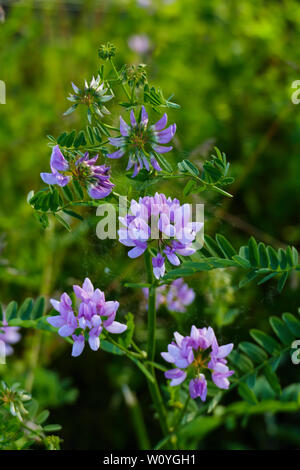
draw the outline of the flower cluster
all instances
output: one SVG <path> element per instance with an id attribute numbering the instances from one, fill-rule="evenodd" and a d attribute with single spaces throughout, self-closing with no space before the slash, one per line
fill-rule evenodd
<path id="1" fill-rule="evenodd" d="M 91 123 L 91 115 L 95 112 L 98 116 L 102 117 L 106 114 L 110 114 L 108 110 L 103 104 L 113 99 L 113 95 L 107 95 L 106 93 L 108 89 L 104 87 L 104 83 L 100 83 L 100 77 L 99 74 L 95 80 L 94 76 L 89 84 L 86 80 L 85 85 L 83 89 L 79 89 L 73 82 L 72 87 L 75 93 L 75 94 L 70 93 L 68 100 L 75 103 L 63 114 L 67 115 L 71 113 L 76 109 L 79 104 L 85 104 L 88 108 L 88 118 Z"/>
<path id="2" fill-rule="evenodd" d="M 127 326 L 115 321 L 116 314 L 119 304 L 117 301 L 105 301 L 104 293 L 99 289 L 94 289 L 93 285 L 87 277 L 82 286 L 74 285 L 73 289 L 76 297 L 79 302 L 78 310 L 78 314 L 75 313 L 71 299 L 67 293 L 63 293 L 59 301 L 52 299 L 50 300 L 54 309 L 59 312 L 59 315 L 47 317 L 47 321 L 54 327 L 59 328 L 58 334 L 63 337 L 67 337 L 72 335 L 74 342 L 72 352 L 72 356 L 76 357 L 80 355 L 84 348 L 86 338 L 87 339 L 91 349 L 95 351 L 99 349 L 100 345 L 100 335 L 103 329 L 110 333 L 123 333 L 127 328 Z"/>
<path id="3" fill-rule="evenodd" d="M 156 290 L 156 308 L 160 308 L 158 307 L 165 304 L 169 311 L 184 313 L 186 312 L 186 307 L 191 304 L 194 300 L 195 294 L 194 290 L 185 283 L 183 278 L 178 278 L 172 282 L 169 286 L 165 285 L 159 286 Z M 148 299 L 149 295 L 149 288 L 143 288 L 143 292 L 146 299 Z"/>
<path id="4" fill-rule="evenodd" d="M 110 174 L 109 176 L 110 167 L 103 165 L 95 165 L 99 155 L 90 158 L 88 153 L 76 160 L 72 159 L 68 162 L 57 145 L 53 147 L 50 162 L 51 173 L 41 173 L 40 176 L 44 182 L 51 185 L 55 184 L 62 187 L 68 184 L 71 180 L 73 176 L 82 186 L 87 187 L 88 193 L 93 199 L 100 199 L 109 195 L 115 185 L 110 180 Z"/>
<path id="5" fill-rule="evenodd" d="M 152 257 L 153 270 L 154 274 L 157 279 L 164 276 L 165 270 L 165 256 L 172 265 L 178 266 L 180 262 L 178 255 L 185 256 L 191 255 L 196 251 L 192 244 L 195 240 L 197 234 L 204 225 L 199 222 L 190 222 L 191 213 L 189 204 L 185 204 L 181 205 L 178 199 L 167 199 L 165 195 L 156 193 L 154 197 L 148 196 L 139 199 L 139 201 L 132 200 L 130 206 L 130 213 L 124 217 L 120 217 L 120 222 L 125 226 L 118 231 L 120 243 L 132 248 L 128 253 L 129 258 L 135 258 L 141 255 L 147 249 L 148 243 L 152 240 L 156 241 L 158 246 L 157 255 Z"/>
<path id="6" fill-rule="evenodd" d="M 161 171 L 157 158 L 157 154 L 162 154 L 170 151 L 173 147 L 161 145 L 170 142 L 176 131 L 176 124 L 172 124 L 168 128 L 164 129 L 167 124 L 167 114 L 164 114 L 162 118 L 154 125 L 149 125 L 149 117 L 143 105 L 137 120 L 132 109 L 130 115 L 130 126 L 120 116 L 120 136 L 108 139 L 113 146 L 118 147 L 118 150 L 106 156 L 113 159 L 120 158 L 127 154 L 129 158 L 126 171 L 133 167 L 134 169 L 132 177 L 136 176 L 143 167 L 149 172 L 151 165 L 156 171 Z"/>
<path id="7" fill-rule="evenodd" d="M 207 378 L 205 374 L 210 370 L 212 379 L 216 386 L 222 389 L 229 389 L 229 382 L 228 378 L 235 372 L 228 369 L 226 358 L 233 348 L 233 343 L 225 345 L 219 346 L 213 329 L 211 327 L 199 329 L 192 325 L 190 335 L 184 337 L 177 332 L 174 333 L 175 341 L 168 345 L 168 352 L 160 353 L 167 362 L 175 364 L 176 368 L 165 372 L 165 377 L 171 380 L 170 385 L 175 386 L 181 384 L 186 378 L 190 379 L 189 386 L 189 392 L 192 399 L 200 397 L 202 401 L 206 401 L 207 389 Z"/>
<path id="8" fill-rule="evenodd" d="M 21 336 L 19 332 L 20 328 L 18 327 L 12 327 L 6 326 L 7 322 L 5 317 L 5 313 L 3 311 L 3 325 L 5 326 L 0 326 L 0 341 L 2 341 L 5 345 L 5 352 L 6 356 L 11 355 L 13 352 L 13 347 L 10 345 L 16 344 L 21 338 Z"/>

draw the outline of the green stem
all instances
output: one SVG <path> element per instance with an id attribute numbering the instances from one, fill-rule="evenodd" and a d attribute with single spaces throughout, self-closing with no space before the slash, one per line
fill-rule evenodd
<path id="1" fill-rule="evenodd" d="M 121 83 L 121 85 L 126 95 L 130 102 L 131 104 L 131 97 L 125 85 L 123 84 L 119 74 L 112 59 L 110 59 L 110 62 L 117 78 Z"/>
<path id="2" fill-rule="evenodd" d="M 125 401 L 131 412 L 132 421 L 136 434 L 137 440 L 139 444 L 139 448 L 143 450 L 150 450 L 151 448 L 150 442 L 147 431 L 142 412 L 142 410 L 136 395 L 127 385 L 123 385 L 122 390 L 124 395 Z"/>
<path id="3" fill-rule="evenodd" d="M 54 251 L 53 246 L 53 241 L 55 234 L 55 221 L 53 220 L 52 224 L 49 229 L 45 231 L 45 243 L 48 247 L 47 259 L 44 265 L 42 276 L 42 280 L 40 290 L 40 294 L 48 297 L 51 291 L 51 286 L 53 274 Z M 25 381 L 25 387 L 28 392 L 31 393 L 33 386 L 35 375 L 36 370 L 40 357 L 42 342 L 42 331 L 36 330 L 33 334 L 31 340 L 31 347 L 29 353 L 28 361 L 28 365 L 29 369 Z"/>
<path id="4" fill-rule="evenodd" d="M 151 286 L 149 289 L 148 308 L 148 334 L 147 347 L 148 359 L 153 363 L 155 356 L 155 350 L 156 340 L 155 336 L 156 330 L 156 290 L 154 286 L 153 273 L 150 253 L 147 248 L 145 255 L 145 262 L 147 274 L 147 280 Z M 150 370 L 155 382 L 153 383 L 148 380 L 149 389 L 156 409 L 158 414 L 160 425 L 164 435 L 168 434 L 167 415 L 156 377 L 155 368 L 151 364 Z"/>

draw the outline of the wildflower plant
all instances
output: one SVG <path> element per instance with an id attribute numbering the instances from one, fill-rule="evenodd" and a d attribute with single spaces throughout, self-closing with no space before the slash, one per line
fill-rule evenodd
<path id="1" fill-rule="evenodd" d="M 220 269 L 233 268 L 238 274 L 245 273 L 240 282 L 241 288 L 254 280 L 261 284 L 275 278 L 280 293 L 290 274 L 300 270 L 297 250 L 293 247 L 276 249 L 252 238 L 237 250 L 223 235 L 204 236 L 204 246 L 194 244 L 203 229 L 203 222 L 192 222 L 189 204 L 184 201 L 192 197 L 197 200 L 208 189 L 215 198 L 233 197 L 226 189 L 234 181 L 229 172 L 229 163 L 225 154 L 218 149 L 201 166 L 190 158 L 180 159 L 175 137 L 176 127 L 174 114 L 180 108 L 171 95 L 167 100 L 162 91 L 150 84 L 143 64 L 117 68 L 114 61 L 116 47 L 109 43 L 100 46 L 98 55 L 105 62 L 91 81 L 86 81 L 83 88 L 72 85 L 74 91 L 69 98 L 74 103 L 66 115 L 85 106 L 87 113 L 87 128 L 64 132 L 57 137 L 49 136 L 49 149 L 50 172 L 40 174 L 46 186 L 36 193 L 32 192 L 27 196 L 37 218 L 44 228 L 56 221 L 69 231 L 84 220 L 84 208 L 98 206 L 127 195 L 129 206 L 126 215 L 119 213 L 118 250 L 128 249 L 129 262 L 138 264 L 144 257 L 144 279 L 127 279 L 124 288 L 143 290 L 147 299 L 147 325 L 140 341 L 135 329 L 136 311 L 128 313 L 119 300 L 106 300 L 100 278 L 92 274 L 81 284 L 81 279 L 59 296 L 51 299 L 52 311 L 47 313 L 44 298 L 26 299 L 20 307 L 13 301 L 5 308 L 5 320 L 0 324 L 0 328 L 14 327 L 31 328 L 56 333 L 72 348 L 72 356 L 85 355 L 84 347 L 87 342 L 93 351 L 104 351 L 130 359 L 147 381 L 163 437 L 155 448 L 179 448 L 186 443 L 184 433 L 191 423 L 196 425 L 202 415 L 206 414 L 209 420 L 217 409 L 219 421 L 225 422 L 228 415 L 221 403 L 225 393 L 237 393 L 240 401 L 232 405 L 230 417 L 239 417 L 238 410 L 249 413 L 286 409 L 295 410 L 299 399 L 291 393 L 283 406 L 281 399 L 281 387 L 277 372 L 281 358 L 290 352 L 290 345 L 300 332 L 300 317 L 288 313 L 269 319 L 276 338 L 258 329 L 251 330 L 251 341 L 232 340 L 230 333 L 221 331 L 222 324 L 207 326 L 199 315 L 193 321 L 187 312 L 190 305 L 196 310 L 201 300 L 197 291 L 198 273 Z M 163 338 L 167 351 L 158 348 L 157 336 L 158 306 L 165 303 L 170 311 L 179 312 L 186 322 L 168 346 L 175 327 L 171 316 L 167 337 Z M 260 376 L 267 381 L 274 394 L 273 404 L 258 401 L 255 385 Z M 174 194 L 180 192 L 180 200 L 173 194 L 164 194 L 163 184 L 165 179 L 174 184 Z M 117 167 L 127 174 L 128 185 L 118 187 Z M 193 276 L 193 289 L 186 282 L 187 276 Z M 54 438 L 46 440 L 49 447 L 57 445 Z M 24 412 L 22 403 L 18 400 L 20 415 Z M 122 102 L 118 97 L 123 94 Z"/>

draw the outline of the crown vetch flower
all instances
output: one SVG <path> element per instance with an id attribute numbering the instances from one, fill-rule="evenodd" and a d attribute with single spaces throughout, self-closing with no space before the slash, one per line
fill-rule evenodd
<path id="1" fill-rule="evenodd" d="M 102 117 L 106 114 L 110 114 L 109 110 L 103 105 L 112 99 L 114 95 L 107 95 L 108 88 L 105 88 L 103 81 L 101 84 L 101 79 L 99 74 L 95 80 L 94 76 L 89 84 L 85 79 L 84 89 L 79 88 L 72 82 L 71 84 L 75 94 L 70 93 L 67 99 L 75 104 L 70 107 L 64 114 L 65 115 L 71 114 L 75 110 L 79 104 L 85 104 L 88 108 L 88 114 L 87 114 L 89 122 L 91 122 L 92 113 L 96 113 L 98 116 Z"/>
<path id="2" fill-rule="evenodd" d="M 233 347 L 232 343 L 223 346 L 219 346 L 213 329 L 211 327 L 199 329 L 192 325 L 190 335 L 184 337 L 177 332 L 174 333 L 175 341 L 168 345 L 168 352 L 162 352 L 161 355 L 167 362 L 175 364 L 176 368 L 165 372 L 165 378 L 171 379 L 170 386 L 180 385 L 186 378 L 189 379 L 189 390 L 190 396 L 194 399 L 198 397 L 203 401 L 206 401 L 208 372 L 211 371 L 211 377 L 216 386 L 222 389 L 228 389 L 230 384 L 228 378 L 235 372 L 228 369 L 226 358 L 231 351 Z"/>
<path id="3" fill-rule="evenodd" d="M 105 295 L 99 288 L 95 289 L 89 278 L 86 278 L 82 286 L 74 285 L 73 289 L 76 297 L 79 302 L 78 309 L 75 314 L 71 299 L 68 294 L 63 293 L 59 301 L 52 299 L 50 301 L 54 309 L 59 312 L 59 315 L 47 317 L 47 321 L 56 328 L 59 328 L 58 334 L 63 337 L 72 336 L 74 343 L 73 342 L 72 356 L 76 357 L 80 355 L 84 348 L 86 339 L 88 340 L 90 348 L 95 351 L 99 349 L 100 345 L 100 336 L 103 329 L 114 334 L 123 333 L 128 326 L 115 321 L 116 314 L 119 304 L 117 301 L 105 301 Z"/>
<path id="4" fill-rule="evenodd" d="M 190 221 L 190 208 L 189 204 L 180 205 L 179 200 L 168 198 L 163 194 L 156 193 L 155 196 L 145 196 L 138 201 L 132 200 L 130 206 L 130 212 L 124 217 L 119 218 L 120 222 L 125 226 L 118 231 L 120 243 L 132 248 L 128 253 L 129 258 L 135 258 L 143 254 L 150 242 L 153 241 L 157 243 L 157 255 L 152 258 L 154 276 L 158 279 L 164 275 L 165 271 L 165 266 L 164 262 L 166 257 L 171 264 L 176 266 L 180 264 L 180 260 L 177 255 L 188 256 L 194 253 L 196 249 L 191 245 L 195 240 L 197 234 L 203 226 L 203 223 Z"/>
<path id="5" fill-rule="evenodd" d="M 13 354 L 13 347 L 10 345 L 16 344 L 21 338 L 21 336 L 19 332 L 20 328 L 18 327 L 9 327 L 7 321 L 6 322 L 5 312 L 3 312 L 3 325 L 5 326 L 0 326 L 0 341 L 3 341 L 5 345 L 5 353 L 7 356 Z"/>
<path id="6" fill-rule="evenodd" d="M 165 305 L 170 311 L 182 313 L 186 313 L 186 307 L 192 303 L 195 298 L 195 294 L 194 290 L 185 283 L 183 278 L 178 278 L 169 285 L 165 285 L 159 286 L 156 290 L 156 309 L 161 305 Z M 143 292 L 146 299 L 148 299 L 149 293 L 149 288 L 143 288 Z"/>
<path id="7" fill-rule="evenodd" d="M 95 165 L 99 155 L 89 158 L 88 152 L 77 160 L 75 159 L 66 160 L 61 151 L 58 144 L 53 147 L 50 161 L 51 173 L 41 173 L 40 176 L 44 182 L 51 185 L 56 184 L 62 187 L 66 185 L 71 181 L 72 177 L 76 179 L 82 186 L 87 188 L 88 194 L 95 199 L 101 199 L 109 195 L 115 185 L 110 180 L 110 167 L 105 165 Z"/>
<path id="8" fill-rule="evenodd" d="M 176 131 L 176 124 L 171 125 L 165 129 L 167 122 L 167 114 L 164 114 L 162 118 L 154 125 L 149 125 L 148 113 L 143 105 L 138 119 L 136 119 L 133 109 L 130 113 L 130 125 L 127 124 L 121 116 L 120 119 L 120 136 L 108 139 L 113 146 L 118 147 L 118 150 L 106 156 L 113 159 L 120 158 L 127 154 L 129 158 L 126 171 L 133 167 L 134 169 L 132 177 L 136 176 L 143 167 L 149 172 L 151 166 L 158 171 L 162 171 L 157 160 L 157 154 L 162 154 L 171 151 L 173 146 L 168 146 L 160 145 L 169 143 Z"/>

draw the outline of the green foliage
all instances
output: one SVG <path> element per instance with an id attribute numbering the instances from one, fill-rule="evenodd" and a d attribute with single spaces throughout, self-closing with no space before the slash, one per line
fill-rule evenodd
<path id="1" fill-rule="evenodd" d="M 186 276 L 191 275 L 197 272 L 206 271 L 214 269 L 231 267 L 240 268 L 247 271 L 246 275 L 240 282 L 240 287 L 244 286 L 255 279 L 259 277 L 258 284 L 260 285 L 276 276 L 278 277 L 277 288 L 279 292 L 281 292 L 290 274 L 294 271 L 299 271 L 300 267 L 297 249 L 289 246 L 284 251 L 281 247 L 277 252 L 271 246 L 267 246 L 261 242 L 258 243 L 252 236 L 249 240 L 248 245 L 242 246 L 237 252 L 231 244 L 223 235 L 217 234 L 215 240 L 206 234 L 204 247 L 201 251 L 201 261 L 195 261 L 183 262 L 180 267 L 168 272 L 165 276 L 164 280 L 176 279 L 182 276 Z"/>
<path id="2" fill-rule="evenodd" d="M 61 426 L 56 424 L 45 424 L 49 416 L 49 410 L 40 411 L 38 403 L 28 393 L 21 389 L 18 383 L 14 383 L 12 386 L 8 386 L 3 380 L 0 384 L 0 450 L 21 450 L 25 449 L 43 447 L 50 450 L 59 450 L 61 439 L 57 436 L 49 436 L 46 434 L 61 430 Z"/>
<path id="3" fill-rule="evenodd" d="M 229 167 L 230 165 L 226 157 L 225 152 L 221 153 L 219 149 L 215 146 L 216 155 L 212 155 L 210 160 L 206 160 L 203 164 L 203 170 L 201 174 L 198 168 L 189 160 L 184 160 L 178 163 L 178 168 L 181 173 L 191 175 L 195 180 L 189 180 L 183 191 L 185 196 L 192 193 L 199 192 L 208 189 L 208 188 L 225 196 L 231 197 L 233 196 L 219 187 L 228 185 L 234 182 L 234 178 L 228 176 Z"/>

